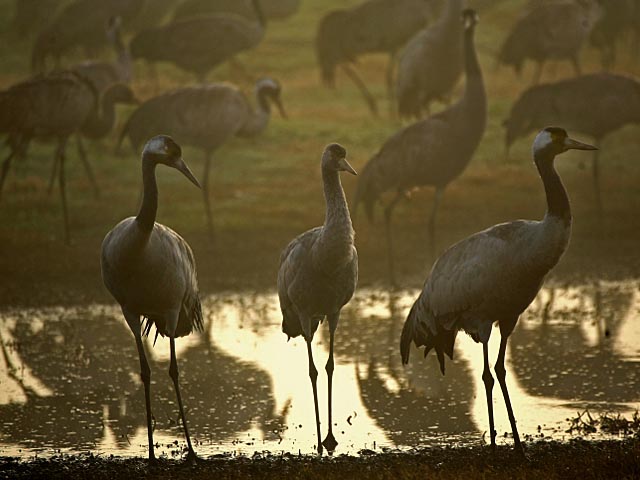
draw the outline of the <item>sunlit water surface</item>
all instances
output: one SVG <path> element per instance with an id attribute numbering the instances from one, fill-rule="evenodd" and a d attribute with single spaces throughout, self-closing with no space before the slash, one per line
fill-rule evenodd
<path id="1" fill-rule="evenodd" d="M 65 452 L 146 456 L 147 445 L 144 397 L 135 342 L 116 306 L 91 305 L 86 307 L 4 311 L 0 315 L 1 352 L 0 357 L 0 455 L 27 457 Z M 398 347 L 402 325 L 417 291 L 394 292 L 361 289 L 342 315 L 336 338 L 334 385 L 334 431 L 340 453 L 443 444 L 481 444 L 488 438 L 487 408 L 482 380 L 482 348 L 463 333 L 458 336 L 454 361 L 447 360 L 446 376 L 441 376 L 434 353 L 425 358 L 414 348 L 408 368 L 401 365 Z M 288 341 L 280 329 L 281 318 L 276 294 L 232 294 L 214 295 L 205 299 L 205 332 L 177 341 L 182 390 L 196 451 L 203 456 L 219 454 L 253 454 L 258 451 L 312 454 L 316 442 L 312 393 L 309 380 L 306 346 L 300 338 Z M 640 403 L 640 295 L 637 282 L 578 285 L 544 290 L 521 319 L 510 341 L 507 356 L 507 381 L 521 434 L 527 438 L 569 439 L 567 418 L 587 409 L 592 413 L 633 413 Z M 153 335 L 146 344 L 152 371 L 152 404 L 159 455 L 178 456 L 184 444 L 174 392 L 169 376 L 169 343 L 160 337 L 153 348 Z M 328 353 L 328 330 L 323 325 L 316 335 L 314 346 L 323 436 L 326 432 L 327 384 L 324 368 Z M 511 443 L 510 428 L 499 387 L 493 390 L 499 443 Z M 492 360 L 496 358 L 500 335 L 496 327 L 490 345 Z"/>

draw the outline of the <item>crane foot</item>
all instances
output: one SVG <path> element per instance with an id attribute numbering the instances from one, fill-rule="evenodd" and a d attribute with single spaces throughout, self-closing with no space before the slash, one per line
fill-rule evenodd
<path id="1" fill-rule="evenodd" d="M 322 445 L 326 448 L 329 453 L 332 453 L 336 448 L 338 444 L 332 432 L 329 432 L 327 436 L 322 443 Z"/>

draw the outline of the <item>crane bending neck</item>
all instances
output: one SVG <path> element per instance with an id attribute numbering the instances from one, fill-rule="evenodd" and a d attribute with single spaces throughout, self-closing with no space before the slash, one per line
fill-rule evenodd
<path id="1" fill-rule="evenodd" d="M 144 232 L 150 232 L 154 226 L 156 217 L 158 201 L 158 191 L 155 173 L 156 163 L 150 158 L 143 155 L 142 163 L 143 181 L 143 198 L 141 206 L 136 219 L 138 225 Z"/>
<path id="2" fill-rule="evenodd" d="M 547 203 L 547 216 L 552 216 L 561 219 L 566 225 L 570 225 L 572 217 L 571 212 L 569 198 L 560 177 L 554 167 L 554 157 L 547 154 L 539 153 L 534 155 L 534 159 L 539 173 L 542 179 L 545 190 Z"/>

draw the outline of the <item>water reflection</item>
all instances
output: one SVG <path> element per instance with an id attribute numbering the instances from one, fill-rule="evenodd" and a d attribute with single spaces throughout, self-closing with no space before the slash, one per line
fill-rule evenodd
<path id="1" fill-rule="evenodd" d="M 28 455 L 34 452 L 85 451 L 145 456 L 146 444 L 144 397 L 134 342 L 116 307 L 89 306 L 84 308 L 8 311 L 0 314 L 0 455 Z M 310 389 L 306 380 L 306 352 L 304 342 L 290 341 L 281 332 L 277 297 L 272 294 L 229 294 L 213 296 L 204 301 L 207 322 L 205 333 L 178 341 L 181 377 L 197 452 L 204 456 L 215 453 L 264 450 L 312 453 L 316 441 Z M 337 332 L 336 353 L 334 426 L 341 454 L 376 447 L 405 447 L 454 441 L 479 442 L 486 423 L 486 410 L 481 381 L 481 348 L 465 335 L 459 335 L 455 361 L 448 364 L 446 377 L 441 377 L 434 355 L 422 360 L 417 350 L 412 353 L 418 361 L 402 368 L 397 350 L 402 324 L 416 292 L 361 291 L 343 315 Z M 562 439 L 568 417 L 587 407 L 595 412 L 617 410 L 628 414 L 640 401 L 640 296 L 636 281 L 623 284 L 603 283 L 545 289 L 523 317 L 512 337 L 507 359 L 507 379 L 522 433 L 536 434 L 539 423 L 547 424 L 546 433 Z M 159 339 L 155 347 L 148 341 L 152 374 L 152 407 L 156 423 L 155 437 L 162 453 L 171 454 L 183 440 L 169 374 L 169 350 L 167 342 Z M 328 335 L 324 326 L 319 332 L 315 358 L 326 359 Z M 495 418 L 498 431 L 508 430 L 507 416 Z M 319 378 L 318 388 L 323 393 L 327 382 Z"/>

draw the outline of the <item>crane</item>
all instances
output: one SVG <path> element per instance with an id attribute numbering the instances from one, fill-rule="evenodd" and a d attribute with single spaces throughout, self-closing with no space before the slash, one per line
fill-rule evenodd
<path id="1" fill-rule="evenodd" d="M 175 338 L 188 335 L 194 330 L 203 330 L 202 308 L 199 298 L 194 255 L 187 242 L 172 229 L 155 222 L 158 202 L 158 191 L 155 174 L 156 165 L 165 165 L 181 172 L 194 184 L 200 186 L 183 159 L 180 146 L 168 136 L 160 135 L 152 138 L 146 143 L 142 155 L 142 170 L 144 193 L 142 204 L 136 217 L 128 217 L 117 224 L 103 239 L 101 254 L 102 281 L 121 307 L 123 315 L 135 338 L 141 369 L 141 376 L 144 386 L 149 447 L 149 462 L 155 461 L 150 393 L 151 374 L 141 337 L 150 333 L 151 328 L 155 325 L 156 333 L 169 338 L 171 356 L 169 374 L 173 381 L 188 448 L 187 460 L 195 462 L 196 458 L 191 442 L 179 386 L 179 375 L 175 347 Z"/>
<path id="2" fill-rule="evenodd" d="M 483 346 L 484 368 L 482 376 L 486 393 L 492 448 L 496 448 L 492 396 L 494 381 L 490 371 L 488 356 L 488 343 L 494 322 L 500 327 L 501 339 L 495 370 L 504 398 L 513 434 L 515 450 L 523 452 L 505 379 L 506 371 L 504 365 L 507 341 L 521 314 L 535 298 L 547 274 L 557 263 L 567 248 L 570 238 L 572 217 L 568 196 L 554 165 L 554 157 L 570 149 L 591 150 L 597 148 L 571 139 L 563 128 L 547 127 L 536 136 L 533 145 L 533 157 L 546 192 L 547 211 L 542 221 L 520 220 L 499 224 L 470 236 L 450 247 L 436 261 L 419 296 L 413 305 L 405 322 L 401 336 L 400 349 L 403 364 L 408 364 L 411 341 L 418 347 L 425 346 L 424 354 L 435 348 L 442 375 L 445 371 L 444 353 L 452 359 L 455 339 L 458 331 L 463 330 Z"/>
<path id="3" fill-rule="evenodd" d="M 281 255 L 277 281 L 278 296 L 283 317 L 282 330 L 290 338 L 302 335 L 307 345 L 310 378 L 313 391 L 318 444 L 317 451 L 321 456 L 324 446 L 331 454 L 338 444 L 332 432 L 332 379 L 334 368 L 333 352 L 334 338 L 342 307 L 348 303 L 356 288 L 358 272 L 357 252 L 354 245 L 354 233 L 346 200 L 339 176 L 340 170 L 356 175 L 355 171 L 346 160 L 346 150 L 341 145 L 333 143 L 327 146 L 323 152 L 321 164 L 326 210 L 324 225 L 304 232 L 289 243 Z M 319 325 L 326 317 L 329 324 L 329 356 L 326 366 L 328 381 L 328 434 L 321 443 L 320 426 L 316 380 L 318 372 L 314 364 L 311 343 Z"/>

